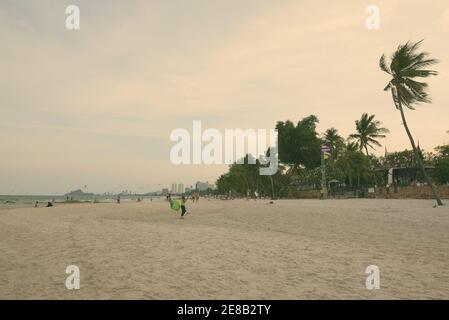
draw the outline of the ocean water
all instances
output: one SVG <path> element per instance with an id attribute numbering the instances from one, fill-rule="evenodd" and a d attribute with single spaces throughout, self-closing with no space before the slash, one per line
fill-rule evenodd
<path id="1" fill-rule="evenodd" d="M 39 206 L 45 206 L 49 202 L 59 203 L 63 203 L 67 202 L 67 196 L 35 195 L 0 195 L 0 208 L 11 207 L 11 208 L 24 207 L 34 207 L 37 200 Z M 96 200 L 102 203 L 112 202 L 116 202 L 116 196 L 107 196 L 97 195 L 93 196 L 89 195 L 74 197 L 72 201 L 76 203 L 81 202 L 92 202 Z M 137 201 L 139 197 L 144 201 L 150 201 L 150 197 L 155 201 L 159 201 L 164 197 L 152 196 L 154 197 L 147 196 L 143 196 L 134 195 L 130 196 L 121 196 L 121 202 Z"/>

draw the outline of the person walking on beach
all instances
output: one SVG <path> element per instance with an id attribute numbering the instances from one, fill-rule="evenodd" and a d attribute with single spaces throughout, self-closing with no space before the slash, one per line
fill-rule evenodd
<path id="1" fill-rule="evenodd" d="M 183 219 L 184 215 L 188 212 L 185 205 L 187 200 L 185 196 L 182 196 L 181 200 L 173 199 L 172 200 L 171 195 L 170 195 L 166 197 L 169 203 L 170 207 L 170 208 L 176 211 L 180 211 L 178 210 L 181 209 L 181 217 L 179 218 Z"/>
<path id="2" fill-rule="evenodd" d="M 185 204 L 186 204 L 187 200 L 185 196 L 182 196 L 181 201 L 181 217 L 182 219 L 187 212 Z"/>

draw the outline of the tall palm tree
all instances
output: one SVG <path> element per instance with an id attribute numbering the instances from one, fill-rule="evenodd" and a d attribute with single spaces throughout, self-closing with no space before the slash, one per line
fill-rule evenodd
<path id="1" fill-rule="evenodd" d="M 355 121 L 356 127 L 356 133 L 349 136 L 350 139 L 358 142 L 360 149 L 365 151 L 367 156 L 369 156 L 368 147 L 374 149 L 374 145 L 380 147 L 381 145 L 378 139 L 387 137 L 384 134 L 389 133 L 388 129 L 381 126 L 383 124 L 379 121 L 374 119 L 376 115 L 369 115 L 365 112 L 360 119 Z"/>
<path id="2" fill-rule="evenodd" d="M 338 152 L 344 145 L 344 141 L 343 137 L 339 135 L 338 130 L 332 127 L 332 128 L 326 130 L 323 136 L 324 143 L 331 149 L 331 152 L 333 159 L 336 159 Z"/>
<path id="3" fill-rule="evenodd" d="M 427 83 L 414 80 L 416 78 L 425 78 L 439 74 L 435 71 L 426 69 L 428 67 L 437 63 L 439 61 L 429 58 L 428 52 L 416 52 L 423 41 L 416 42 L 409 42 L 399 46 L 392 56 L 388 66 L 385 55 L 381 56 L 379 64 L 381 70 L 389 74 L 392 78 L 384 89 L 386 91 L 391 90 L 394 105 L 400 112 L 404 127 L 409 139 L 420 168 L 427 182 L 430 187 L 434 198 L 439 206 L 443 205 L 430 178 L 425 169 L 423 161 L 419 154 L 412 135 L 407 124 L 403 108 L 404 106 L 412 110 L 414 109 L 414 104 L 421 103 L 430 103 L 431 99 L 426 91 L 428 86 Z"/>

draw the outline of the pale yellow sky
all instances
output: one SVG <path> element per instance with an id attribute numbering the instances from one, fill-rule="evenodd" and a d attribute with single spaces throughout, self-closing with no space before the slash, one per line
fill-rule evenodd
<path id="1" fill-rule="evenodd" d="M 449 140 L 449 96 L 447 92 L 449 65 L 449 3 L 445 0 L 359 1 L 279 1 L 275 0 L 179 1 L 34 1 L 0 0 L 0 37 L 2 45 L 0 64 L 0 145 L 0 194 L 44 194 L 63 193 L 87 184 L 92 192 L 129 190 L 146 191 L 168 186 L 175 181 L 189 185 L 198 180 L 213 181 L 226 170 L 226 166 L 173 166 L 169 158 L 170 147 L 169 134 L 175 128 L 191 128 L 193 120 L 201 120 L 206 128 L 273 128 L 277 120 L 296 120 L 313 113 L 320 118 L 319 131 L 335 126 L 344 137 L 353 132 L 354 122 L 364 111 L 375 115 L 392 132 L 382 143 L 391 151 L 410 147 L 389 94 L 382 91 L 389 78 L 378 69 L 378 60 L 382 53 L 390 54 L 399 44 L 409 40 L 425 39 L 423 49 L 442 61 L 435 67 L 441 74 L 429 81 L 433 104 L 418 106 L 417 110 L 407 114 L 412 132 L 423 148 L 428 150 Z M 65 9 L 68 4 L 77 4 L 81 11 L 81 30 L 72 32 L 65 28 Z M 380 8 L 381 30 L 369 30 L 365 28 L 366 6 L 376 4 Z"/>

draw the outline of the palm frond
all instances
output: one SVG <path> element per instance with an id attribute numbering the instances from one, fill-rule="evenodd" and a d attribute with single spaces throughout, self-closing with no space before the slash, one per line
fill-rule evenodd
<path id="1" fill-rule="evenodd" d="M 385 73 L 391 74 L 391 71 L 389 66 L 387 65 L 386 60 L 386 56 L 383 54 L 380 59 L 379 64 L 380 67 L 382 71 L 387 72 Z"/>
<path id="2" fill-rule="evenodd" d="M 439 62 L 437 59 L 429 58 L 429 52 L 418 52 L 423 40 L 416 42 L 409 41 L 404 44 L 399 45 L 396 51 L 392 54 L 389 68 L 384 54 L 381 56 L 380 63 L 381 70 L 386 72 L 391 71 L 392 78 L 384 89 L 386 91 L 391 90 L 394 103 L 397 109 L 402 105 L 414 110 L 414 104 L 421 103 L 430 103 L 431 99 L 427 92 L 428 86 L 426 83 L 413 80 L 415 78 L 425 78 L 431 76 L 437 75 L 438 71 L 425 69 Z"/>

